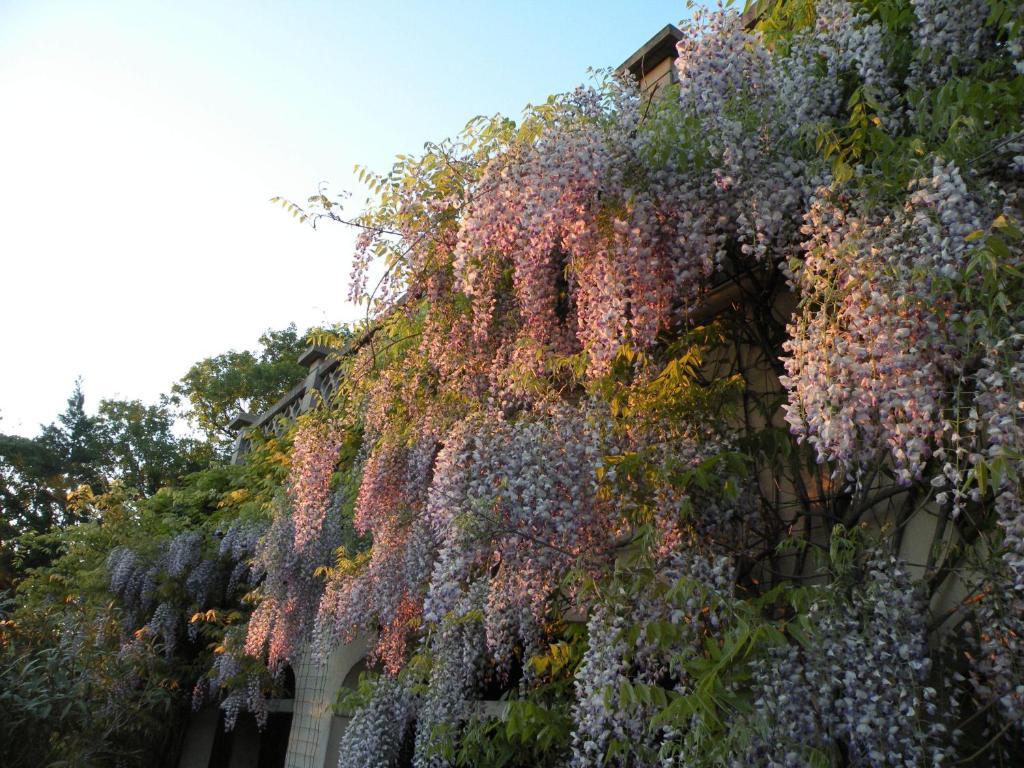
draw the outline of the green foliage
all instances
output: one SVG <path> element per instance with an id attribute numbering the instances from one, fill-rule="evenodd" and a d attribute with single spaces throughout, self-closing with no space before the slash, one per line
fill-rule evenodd
<path id="1" fill-rule="evenodd" d="M 100 444 L 103 458 L 102 469 L 108 486 L 115 482 L 135 491 L 144 497 L 152 496 L 161 488 L 188 474 L 204 467 L 213 457 L 209 446 L 189 437 L 178 437 L 174 432 L 174 415 L 164 405 L 145 405 L 140 401 L 102 400 L 98 410 L 95 438 Z"/>
<path id="2" fill-rule="evenodd" d="M 75 387 L 67 402 L 67 407 L 54 423 L 42 428 L 38 437 L 33 439 L 10 435 L 0 435 L 0 496 L 3 500 L 5 539 L 24 531 L 45 532 L 53 526 L 73 522 L 76 518 L 68 503 L 68 496 L 81 484 L 99 489 L 102 484 L 102 473 L 99 466 L 103 460 L 103 450 L 97 434 L 98 419 L 86 415 L 80 381 Z"/>
<path id="3" fill-rule="evenodd" d="M 46 553 L 36 553 L 30 556 L 23 552 L 16 552 L 12 541 L 18 536 L 30 532 L 46 532 L 61 517 L 66 506 L 66 490 L 62 473 L 65 464 L 54 450 L 36 440 L 4 434 L 0 439 L 0 498 L 2 502 L 3 515 L 0 519 L 0 590 L 13 585 L 17 568 L 21 568 L 26 561 L 30 565 L 37 564 L 46 558 Z"/>
<path id="4" fill-rule="evenodd" d="M 479 765 L 537 767 L 564 765 L 571 743 L 572 722 L 564 703 L 572 698 L 574 677 L 586 646 L 586 633 L 582 624 L 561 624 L 557 633 L 560 639 L 549 644 L 546 651 L 527 660 L 537 681 L 535 685 L 499 703 L 501 715 L 491 715 L 481 712 L 465 726 L 450 756 L 454 765 L 470 767 Z"/>
<path id="5" fill-rule="evenodd" d="M 77 385 L 58 421 L 43 428 L 36 438 L 0 435 L 0 496 L 5 514 L 0 522 L 0 570 L 0 587 L 13 584 L 17 572 L 47 563 L 55 553 L 44 546 L 46 539 L 40 536 L 89 518 L 91 499 L 111 492 L 124 493 L 140 499 L 154 495 L 162 487 L 205 466 L 213 456 L 209 446 L 191 438 L 174 434 L 174 415 L 165 404 L 148 406 L 138 401 L 102 400 L 95 416 L 86 415 L 81 387 Z"/>
<path id="6" fill-rule="evenodd" d="M 530 699 L 505 701 L 503 716 L 491 718 L 481 716 L 471 720 L 460 735 L 457 748 L 451 758 L 454 765 L 469 767 L 486 765 L 498 768 L 518 766 L 524 768 L 532 767 L 543 768 L 563 765 L 570 740 L 572 723 L 563 707 L 556 704 L 545 706 Z"/>
<path id="7" fill-rule="evenodd" d="M 282 330 L 268 330 L 259 339 L 260 348 L 255 352 L 233 350 L 204 359 L 194 364 L 172 388 L 172 399 L 175 403 L 188 402 L 188 417 L 205 436 L 209 443 L 223 453 L 234 437 L 227 424 L 241 412 L 262 413 L 305 377 L 306 371 L 297 361 L 306 347 L 305 336 L 298 333 L 293 324 Z"/>
<path id="8" fill-rule="evenodd" d="M 0 761 L 6 766 L 113 766 L 127 762 L 160 764 L 183 717 L 180 669 L 175 669 L 142 637 L 138 643 L 123 647 L 121 616 L 108 594 L 105 568 L 106 554 L 129 535 L 151 540 L 167 534 L 167 522 L 151 519 L 136 522 L 123 506 L 126 496 L 115 491 L 102 502 L 110 513 L 105 523 L 87 522 L 39 535 L 47 549 L 60 554 L 51 565 L 31 570 L 18 586 L 15 602 L 5 605 L 0 624 Z"/>
<path id="9" fill-rule="evenodd" d="M 113 766 L 127 761 L 160 760 L 162 751 L 171 745 L 151 742 L 155 734 L 168 733 L 168 724 L 180 718 L 177 698 L 169 688 L 163 663 L 155 654 L 127 659 L 119 658 L 118 649 L 95 635 L 83 638 L 75 646 L 55 635 L 54 644 L 21 654 L 9 637 L 5 646 L 0 632 L 0 745 L 0 755 L 9 768 L 33 768 L 65 766 Z M 83 621 L 87 618 L 71 613 L 65 619 Z M 108 691 L 110 698 L 98 697 L 98 691 Z"/>
<path id="10" fill-rule="evenodd" d="M 204 550 L 216 557 L 220 538 L 234 522 L 270 520 L 270 506 L 288 471 L 288 442 L 254 435 L 245 465 L 212 464 L 217 446 L 175 434 L 175 415 L 167 398 L 157 405 L 117 400 L 102 400 L 94 417 L 86 413 L 82 390 L 77 385 L 65 412 L 35 438 L 0 436 L 0 497 L 5 515 L 0 522 L 0 588 L 16 588 L 15 601 L 0 605 L 0 763 L 6 766 L 70 766 L 157 765 L 176 758 L 176 740 L 189 710 L 190 693 L 197 680 L 209 670 L 213 653 L 222 651 L 226 636 L 249 616 L 245 604 L 193 605 L 181 579 L 163 579 L 156 597 L 175 606 L 186 621 L 191 611 L 198 639 L 167 659 L 160 642 L 143 628 L 150 616 L 137 616 L 133 625 L 110 595 L 107 556 L 120 546 L 152 559 L 173 536 L 191 530 L 202 534 Z M 248 362 L 220 355 L 224 377 L 191 378 L 188 391 L 198 402 L 229 407 L 227 399 L 242 392 L 268 403 L 305 371 L 294 361 L 303 345 L 293 329 L 265 334 L 263 355 Z M 200 362 L 192 371 L 212 372 Z"/>
<path id="11" fill-rule="evenodd" d="M 159 588 L 159 600 L 175 603 L 183 616 L 193 609 L 200 639 L 169 660 L 156 640 L 141 629 L 149 616 L 138 617 L 130 626 L 108 591 L 107 555 L 117 547 L 128 547 L 144 557 L 155 555 L 160 545 L 184 530 L 200 531 L 213 554 L 224 531 L 238 519 L 266 520 L 274 494 L 287 471 L 287 457 L 279 440 L 256 442 L 246 465 L 215 465 L 193 474 L 143 500 L 121 484 L 101 495 L 86 494 L 78 500 L 86 521 L 33 536 L 30 545 L 58 554 L 51 564 L 29 570 L 18 586 L 15 600 L 0 627 L 0 649 L 4 654 L 0 676 L 0 730 L 0 761 L 7 766 L 67 765 L 102 766 L 124 763 L 155 765 L 174 750 L 170 742 L 184 723 L 193 686 L 206 671 L 229 631 L 247 618 L 248 608 L 239 604 L 194 606 L 178 581 L 166 579 Z M 27 744 L 6 737 L 26 727 L 48 736 Z M 131 640 L 127 654 L 121 644 Z"/>

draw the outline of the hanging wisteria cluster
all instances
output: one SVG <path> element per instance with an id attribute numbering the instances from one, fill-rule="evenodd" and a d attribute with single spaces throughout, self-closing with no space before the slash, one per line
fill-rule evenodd
<path id="1" fill-rule="evenodd" d="M 253 714 L 259 729 L 266 725 L 269 714 L 264 675 L 261 667 L 243 653 L 242 647 L 243 641 L 242 633 L 236 630 L 229 630 L 213 660 L 211 668 L 195 685 L 192 695 L 192 708 L 197 710 L 208 702 L 217 702 L 224 713 L 225 730 L 233 730 L 242 711 Z"/>
<path id="2" fill-rule="evenodd" d="M 414 764 L 416 768 L 441 768 L 447 762 L 437 755 L 440 745 L 449 745 L 457 740 L 460 727 L 474 715 L 473 709 L 488 673 L 488 660 L 486 634 L 481 617 L 486 609 L 489 586 L 485 579 L 477 579 L 445 617 L 423 641 L 423 649 L 433 661 L 427 686 L 418 704 L 414 750 Z"/>
<path id="3" fill-rule="evenodd" d="M 936 159 L 931 176 L 914 182 L 903 211 L 866 221 L 828 200 L 815 203 L 807 217 L 807 256 L 797 272 L 805 309 L 798 313 L 789 329 L 786 385 L 792 394 L 786 417 L 795 430 L 808 436 L 821 458 L 851 470 L 873 464 L 890 453 L 902 483 L 920 477 L 936 443 L 942 439 L 947 394 L 970 361 L 962 359 L 969 345 L 954 320 L 965 309 L 957 300 L 956 289 L 978 248 L 966 238 L 984 225 L 980 209 L 968 193 L 959 171 Z"/>
<path id="4" fill-rule="evenodd" d="M 1004 721 L 1019 734 L 1024 730 L 1024 601 L 1018 594 L 1008 595 L 988 595 L 981 605 L 973 622 L 965 624 L 964 629 L 968 636 L 968 656 L 973 662 L 969 670 L 970 683 L 978 699 L 978 710 L 995 709 L 999 716 L 993 719 L 996 728 Z"/>
<path id="5" fill-rule="evenodd" d="M 508 664 L 517 645 L 533 652 L 541 637 L 538 630 L 549 601 L 567 570 L 584 557 L 598 559 L 608 550 L 618 529 L 619 520 L 597 496 L 597 471 L 610 447 L 600 412 L 557 406 L 532 418 L 521 418 L 512 424 L 497 418 L 480 418 L 457 425 L 437 460 L 427 506 L 427 519 L 440 549 L 425 600 L 424 618 L 437 622 L 450 613 L 477 572 L 490 574 L 484 611 L 488 647 L 502 663 Z"/>
<path id="6" fill-rule="evenodd" d="M 296 523 L 286 499 L 279 499 L 270 526 L 260 542 L 255 558 L 256 567 L 265 575 L 260 587 L 262 595 L 250 618 L 244 648 L 248 655 L 266 659 L 271 670 L 278 673 L 284 663 L 294 661 L 303 650 L 317 613 L 323 583 L 316 570 L 332 565 L 336 548 L 343 544 L 341 526 L 337 515 L 324 514 L 319 534 L 300 550 L 296 549 Z"/>
<path id="7" fill-rule="evenodd" d="M 978 467 L 990 462 L 1003 470 L 993 473 L 994 505 L 1004 532 L 1006 551 L 1004 557 L 1017 592 L 1024 589 L 1024 460 L 1024 399 L 1020 396 L 1024 389 L 1024 323 L 1018 320 L 1009 326 L 1008 332 L 990 343 L 973 378 L 976 390 L 975 400 L 967 410 L 964 428 L 970 440 L 955 448 L 958 457 L 968 450 L 967 459 L 975 465 L 974 478 L 978 479 Z M 971 494 L 976 497 L 981 489 L 973 488 Z M 956 494 L 959 489 L 953 487 L 951 493 Z"/>
<path id="8" fill-rule="evenodd" d="M 377 766 L 398 765 L 415 713 L 415 700 L 407 685 L 402 681 L 383 676 L 375 685 L 371 701 L 354 714 L 341 740 L 339 768 L 373 768 Z"/>
<path id="9" fill-rule="evenodd" d="M 687 734 L 675 728 L 652 726 L 652 719 L 657 712 L 656 702 L 629 700 L 624 694 L 624 687 L 661 685 L 679 695 L 691 693 L 694 686 L 685 663 L 702 654 L 706 640 L 723 631 L 731 619 L 729 604 L 732 600 L 735 580 L 734 566 L 725 556 L 709 557 L 694 551 L 677 551 L 659 565 L 655 579 L 637 593 L 624 592 L 597 606 L 588 621 L 588 648 L 575 678 L 576 702 L 573 709 L 572 766 L 600 765 L 606 754 L 614 753 L 622 764 L 652 764 L 661 756 L 664 765 L 687 765 Z"/>
<path id="10" fill-rule="evenodd" d="M 421 518 L 431 458 L 436 447 L 428 436 L 412 449 L 378 446 L 366 461 L 353 515 L 355 532 L 372 535 L 374 544 L 364 571 L 336 570 L 328 580 L 319 603 L 316 617 L 318 646 L 324 652 L 339 640 L 350 640 L 357 630 L 381 630 L 374 654 L 393 673 L 403 666 L 410 624 L 422 613 L 421 590 L 432 566 L 433 546 Z"/>
<path id="11" fill-rule="evenodd" d="M 219 554 L 222 559 L 227 558 L 235 563 L 228 578 L 227 591 L 232 593 L 242 586 L 254 587 L 263 576 L 262 572 L 254 566 L 253 559 L 257 551 L 260 540 L 266 532 L 266 525 L 242 520 L 231 525 L 220 540 Z"/>
<path id="12" fill-rule="evenodd" d="M 211 542 L 198 530 L 183 531 L 161 544 L 154 553 L 143 554 L 126 547 L 117 547 L 108 555 L 107 568 L 110 591 L 119 597 L 125 616 L 125 629 L 141 625 L 153 636 L 160 640 L 167 656 L 173 655 L 183 631 L 187 630 L 189 640 L 195 643 L 199 624 L 190 620 L 196 611 L 223 604 L 229 597 L 255 585 L 260 574 L 250 565 L 265 527 L 252 521 L 240 520 L 230 526 L 218 543 Z M 222 535 L 217 531 L 214 540 Z"/>
<path id="13" fill-rule="evenodd" d="M 341 443 L 339 431 L 329 423 L 311 420 L 302 424 L 294 436 L 291 460 L 291 470 L 288 480 L 288 487 L 295 529 L 294 549 L 301 551 L 320 536 L 329 500 L 331 477 Z"/>
<path id="14" fill-rule="evenodd" d="M 842 743 L 852 766 L 941 765 L 947 756 L 939 745 L 947 741 L 943 719 L 952 717 L 947 702 L 937 702 L 937 691 L 929 686 L 930 660 L 925 623 L 925 606 L 904 565 L 877 555 L 864 564 L 863 581 L 846 590 L 841 579 L 837 589 L 815 596 L 805 615 L 806 635 L 801 643 L 774 648 L 755 671 L 755 707 L 767 729 L 747 754 L 749 763 L 808 767 Z"/>

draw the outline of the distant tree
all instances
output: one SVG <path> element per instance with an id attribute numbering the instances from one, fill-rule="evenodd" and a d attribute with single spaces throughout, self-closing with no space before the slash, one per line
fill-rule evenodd
<path id="1" fill-rule="evenodd" d="M 172 389 L 172 400 L 179 404 L 187 400 L 190 420 L 219 450 L 225 450 L 234 437 L 227 425 L 240 412 L 260 412 L 265 410 L 302 379 L 306 372 L 297 360 L 306 347 L 305 336 L 298 333 L 295 324 L 281 330 L 268 330 L 259 339 L 260 348 L 256 351 L 231 351 L 196 362 Z"/>
<path id="2" fill-rule="evenodd" d="M 27 438 L 15 435 L 0 435 L 0 503 L 4 512 L 0 520 L 0 538 L 6 539 L 24 529 L 46 530 L 51 527 L 63 508 L 63 484 L 60 480 L 63 470 L 63 463 L 59 455 L 38 439 Z"/>
<path id="3" fill-rule="evenodd" d="M 69 492 L 81 485 L 88 485 L 99 491 L 103 484 L 101 464 L 103 451 L 99 438 L 97 418 L 86 415 L 80 380 L 76 382 L 73 391 L 67 401 L 67 406 L 56 422 L 42 428 L 38 438 L 29 438 L 13 435 L 0 435 L 0 500 L 3 504 L 2 531 L 12 528 L 19 531 L 31 530 L 42 533 L 54 526 L 71 522 L 67 500 Z"/>
<path id="4" fill-rule="evenodd" d="M 16 572 L 47 563 L 55 554 L 42 544 L 43 540 L 26 534 L 43 534 L 79 522 L 83 516 L 82 499 L 106 493 L 116 483 L 124 487 L 130 497 L 151 497 L 163 486 L 206 466 L 214 454 L 208 445 L 191 437 L 177 437 L 173 431 L 175 416 L 169 402 L 147 406 L 140 401 L 102 400 L 95 416 L 87 415 L 81 383 L 77 381 L 64 411 L 54 423 L 44 426 L 36 438 L 0 434 L 0 590 L 14 582 Z"/>
<path id="5" fill-rule="evenodd" d="M 177 437 L 173 431 L 175 416 L 167 404 L 147 405 L 138 400 L 104 400 L 100 403 L 97 419 L 97 437 L 101 450 L 101 468 L 106 481 L 117 481 L 147 497 L 186 474 L 203 468 L 213 456 L 209 445 L 190 437 Z"/>
<path id="6" fill-rule="evenodd" d="M 226 452 L 233 436 L 226 426 L 239 411 L 263 412 L 306 375 L 297 359 L 306 347 L 305 338 L 291 325 L 284 329 L 264 332 L 255 351 L 231 351 L 196 362 L 172 391 L 153 406 L 137 400 L 102 400 L 94 416 L 86 412 L 81 382 L 77 380 L 63 412 L 34 438 L 0 433 L 0 591 L 12 585 L 26 569 L 48 564 L 55 555 L 39 536 L 81 521 L 97 511 L 87 500 L 121 487 L 129 500 L 153 497 L 159 490 L 202 468 Z M 206 439 L 175 435 L 176 408 L 187 401 L 187 417 Z"/>
<path id="7" fill-rule="evenodd" d="M 74 488 L 83 485 L 100 488 L 104 481 L 102 469 L 103 451 L 98 429 L 99 418 L 85 413 L 85 398 L 81 385 L 81 380 L 77 379 L 64 411 L 55 422 L 43 428 L 39 438 L 40 442 L 61 457 L 66 487 Z"/>
<path id="8" fill-rule="evenodd" d="M 62 458 L 50 447 L 39 440 L 12 435 L 0 435 L 0 592 L 13 584 L 19 563 L 24 561 L 25 553 L 16 551 L 13 540 L 27 532 L 41 533 L 51 529 L 63 516 L 66 505 L 66 488 L 64 484 Z M 45 562 L 45 558 L 37 556 L 30 559 L 29 565 L 41 564 L 33 561 Z"/>
<path id="9" fill-rule="evenodd" d="M 85 413 L 81 381 L 76 381 L 64 411 L 55 422 L 43 427 L 36 438 L 0 434 L 0 577 L 0 589 L 13 583 L 15 571 L 47 563 L 53 554 L 44 547 L 28 546 L 15 547 L 13 539 L 27 533 L 40 534 L 77 521 L 78 517 L 74 504 L 68 503 L 77 487 L 86 486 L 97 491 L 104 487 L 101 465 L 103 451 L 98 439 L 97 420 Z"/>

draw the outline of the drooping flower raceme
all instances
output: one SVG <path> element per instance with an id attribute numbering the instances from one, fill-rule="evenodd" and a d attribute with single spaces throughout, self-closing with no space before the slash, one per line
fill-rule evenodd
<path id="1" fill-rule="evenodd" d="M 523 414 L 513 423 L 494 416 L 463 422 L 452 434 L 437 460 L 427 508 L 428 521 L 440 548 L 423 611 L 427 621 L 439 621 L 457 605 L 464 587 L 481 574 L 491 574 L 484 621 L 489 645 L 500 665 L 507 665 L 517 644 L 530 649 L 537 637 L 537 625 L 566 571 L 584 556 L 599 558 L 607 551 L 620 524 L 616 514 L 598 498 L 596 474 L 608 446 L 607 427 L 601 424 L 600 411 L 589 412 L 558 405 L 534 415 Z"/>
<path id="2" fill-rule="evenodd" d="M 396 766 L 415 714 L 415 699 L 405 683 L 384 675 L 376 681 L 372 697 L 368 705 L 357 710 L 342 736 L 338 768 L 378 768 L 382 766 Z"/>
<path id="3" fill-rule="evenodd" d="M 596 605 L 588 621 L 588 649 L 575 677 L 576 702 L 573 708 L 572 765 L 581 767 L 600 764 L 608 751 L 622 756 L 616 764 L 652 764 L 658 754 L 675 756 L 669 765 L 685 765 L 685 734 L 668 728 L 650 726 L 655 707 L 631 703 L 622 696 L 623 685 L 661 686 L 683 696 L 694 691 L 685 665 L 703 653 L 707 639 L 724 630 L 729 620 L 729 606 L 736 574 L 730 559 L 723 556 L 708 556 L 692 550 L 678 550 L 658 565 L 655 577 L 635 594 L 612 594 L 609 601 Z M 649 627 L 672 625 L 671 639 L 653 640 L 662 633 L 647 631 Z"/>
<path id="4" fill-rule="evenodd" d="M 903 563 L 880 555 L 866 562 L 864 582 L 848 587 L 841 581 L 824 590 L 807 612 L 808 641 L 806 646 L 792 645 L 776 648 L 756 673 L 755 708 L 767 733 L 746 756 L 753 764 L 814 765 L 813 751 L 823 754 L 840 743 L 854 766 L 876 768 L 892 765 L 918 765 L 942 763 L 945 726 L 938 714 L 936 691 L 927 685 L 931 667 L 925 622 L 925 606 Z"/>
<path id="5" fill-rule="evenodd" d="M 795 432 L 813 443 L 821 461 L 833 461 L 851 473 L 888 455 L 894 461 L 899 479 L 905 483 L 922 476 L 924 465 L 946 430 L 944 408 L 953 381 L 964 365 L 961 354 L 966 344 L 951 321 L 959 310 L 956 289 L 976 248 L 967 237 L 982 226 L 979 205 L 970 198 L 958 170 L 936 160 L 933 176 L 916 182 L 903 210 L 893 215 L 865 220 L 826 195 L 806 214 L 806 259 L 797 271 L 802 305 L 788 328 L 785 387 L 791 392 L 786 417 Z"/>
<path id="6" fill-rule="evenodd" d="M 294 437 L 288 484 L 295 530 L 295 548 L 300 551 L 319 535 L 329 503 L 331 477 L 337 461 L 342 438 L 339 430 L 327 420 L 310 420 L 301 424 Z"/>
<path id="7" fill-rule="evenodd" d="M 328 512 L 322 522 L 319 536 L 309 541 L 301 551 L 295 548 L 295 522 L 286 499 L 279 499 L 275 506 L 273 519 L 259 546 L 254 567 L 265 576 L 261 586 L 262 598 L 250 617 L 244 649 L 248 655 L 266 659 L 272 671 L 280 670 L 282 664 L 295 659 L 303 650 L 312 630 L 324 588 L 322 579 L 316 575 L 318 568 L 330 566 L 334 562 L 335 551 L 342 543 L 340 515 Z M 340 505 L 343 500 L 341 493 L 335 495 L 334 505 Z"/>

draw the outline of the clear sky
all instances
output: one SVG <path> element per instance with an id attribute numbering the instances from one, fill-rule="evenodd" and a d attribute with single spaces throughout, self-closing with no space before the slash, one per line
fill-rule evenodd
<path id="1" fill-rule="evenodd" d="M 585 81 L 587 67 L 616 66 L 665 24 L 688 15 L 684 0 L 352 1 L 225 1 L 0 0 L 0 432 L 31 434 L 58 414 L 78 375 L 92 409 L 103 396 L 154 400 L 197 359 L 233 348 L 251 348 L 264 329 L 351 320 L 358 311 L 344 301 L 352 237 L 338 226 L 311 231 L 268 202 L 275 194 L 303 200 L 325 179 L 333 190 L 354 189 L 353 164 L 386 170 L 392 157 L 454 134 L 475 114 L 518 114 L 523 106 Z"/>

